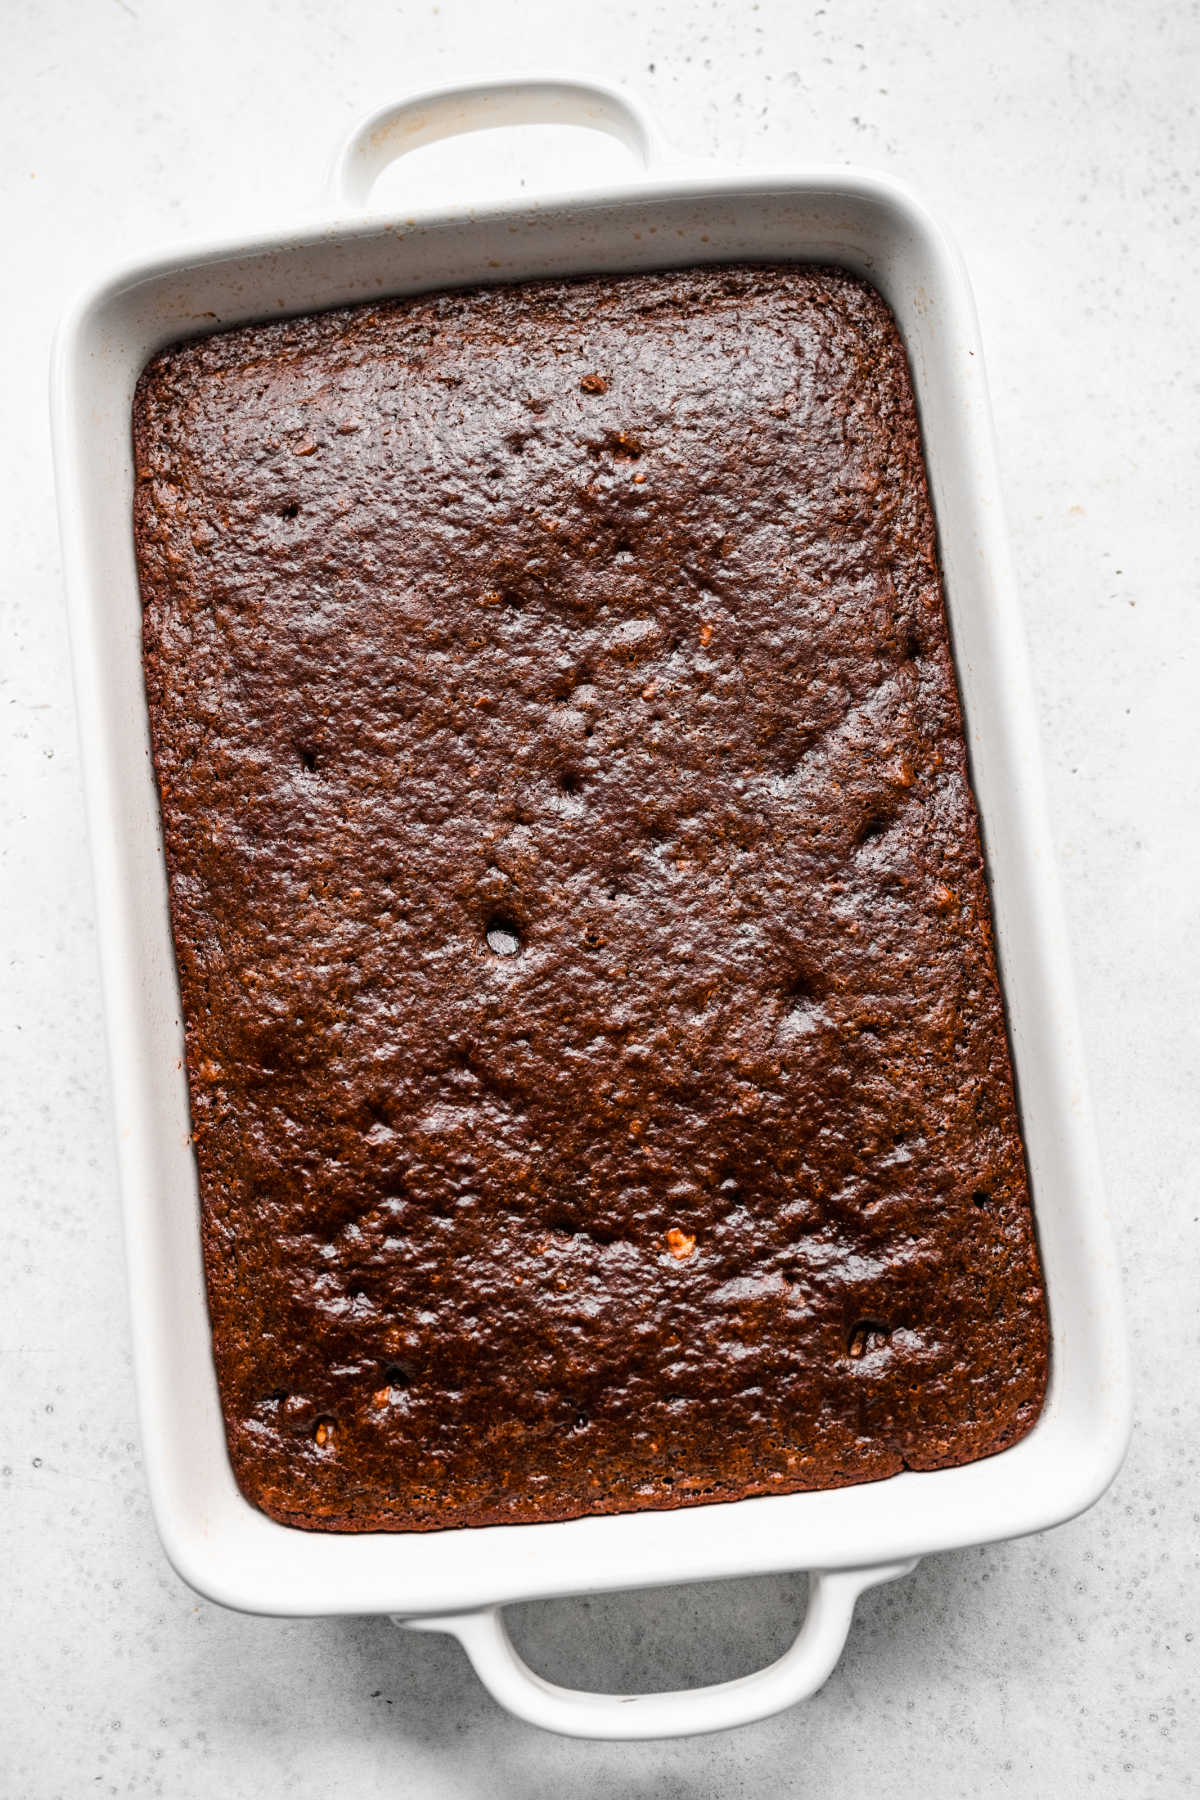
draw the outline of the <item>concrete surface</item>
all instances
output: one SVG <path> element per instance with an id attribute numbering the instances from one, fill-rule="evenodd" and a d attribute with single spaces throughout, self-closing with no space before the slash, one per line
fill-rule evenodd
<path id="1" fill-rule="evenodd" d="M 619 4 L 222 0 L 188 8 L 165 0 L 6 0 L 0 125 L 5 234 L 0 632 L 0 1182 L 4 1283 L 0 1792 L 26 1800 L 82 1795 L 259 1796 L 694 1796 L 1176 1796 L 1191 1791 L 1196 1761 L 1197 1495 L 1197 818 L 1199 614 L 1196 567 L 1200 29 L 1195 8 L 1162 0 L 797 4 Z M 44 403 L 49 334 L 69 292 L 111 262 L 185 236 L 229 233 L 310 210 L 334 142 L 357 116 L 395 93 L 471 70 L 556 66 L 635 85 L 682 146 L 731 159 L 864 161 L 905 176 L 961 238 L 980 301 L 1104 1157 L 1122 1246 L 1139 1389 L 1135 1444 L 1115 1488 L 1089 1516 L 1041 1539 L 938 1559 L 864 1601 L 845 1659 L 819 1698 L 781 1718 L 720 1738 L 625 1748 L 566 1743 L 531 1731 L 496 1710 L 449 1639 L 400 1635 L 383 1622 L 281 1623 L 236 1616 L 196 1602 L 163 1563 L 139 1472 L 96 970 Z M 547 1674 L 611 1688 L 715 1679 L 754 1667 L 785 1644 L 804 1601 L 802 1581 L 792 1578 L 530 1609 L 514 1623 L 523 1647 Z M 536 153 L 455 149 L 390 175 L 396 198 L 448 179 L 486 190 L 533 177 Z M 570 151 L 605 172 L 619 150 Z"/>

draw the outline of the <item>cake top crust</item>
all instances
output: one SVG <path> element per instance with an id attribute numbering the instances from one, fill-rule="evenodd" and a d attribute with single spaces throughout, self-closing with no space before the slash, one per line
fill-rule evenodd
<path id="1" fill-rule="evenodd" d="M 144 609 L 145 672 L 180 981 L 215 1357 L 234 1473 L 249 1499 L 285 1522 L 326 1530 L 409 1529 L 550 1518 L 828 1486 L 990 1455 L 1033 1425 L 1047 1380 L 1047 1320 L 911 379 L 896 327 L 877 292 L 844 271 L 798 266 L 705 269 L 442 293 L 239 329 L 168 349 L 148 366 L 135 397 L 135 531 Z"/>

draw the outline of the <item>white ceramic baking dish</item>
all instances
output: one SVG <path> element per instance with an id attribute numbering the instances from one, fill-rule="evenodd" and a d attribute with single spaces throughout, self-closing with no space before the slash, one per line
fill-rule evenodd
<path id="1" fill-rule="evenodd" d="M 860 1591 L 906 1572 L 921 1555 L 1046 1529 L 1094 1502 L 1117 1470 L 1128 1436 L 1129 1390 L 1117 1282 L 1101 1190 L 1038 765 L 1036 731 L 1003 525 L 979 337 L 967 279 L 957 254 L 921 207 L 890 179 L 839 167 L 734 174 L 674 158 L 628 97 L 566 80 L 520 78 L 424 96 L 387 109 L 356 130 L 336 163 L 327 221 L 254 241 L 189 249 L 121 270 L 75 305 L 59 330 L 53 372 L 53 422 L 80 728 L 93 854 L 145 1460 L 157 1525 L 174 1568 L 200 1593 L 234 1608 L 279 1615 L 390 1613 L 407 1625 L 456 1633 L 494 1696 L 526 1720 L 572 1735 L 633 1738 L 711 1731 L 764 1716 L 816 1690 L 836 1662 Z M 180 1018 L 140 660 L 140 615 L 131 530 L 130 405 L 139 369 L 164 342 L 246 320 L 461 283 L 743 259 L 817 260 L 843 264 L 873 280 L 894 309 L 912 362 L 939 530 L 947 596 L 993 894 L 996 932 L 1052 1319 L 1053 1363 L 1048 1403 L 1034 1431 L 1010 1451 L 965 1467 L 844 1489 L 652 1513 L 418 1535 L 309 1534 L 271 1522 L 238 1495 L 226 1455 L 206 1314 Z M 516 1658 L 499 1611 L 509 1601 L 799 1568 L 812 1571 L 808 1614 L 795 1646 L 776 1664 L 740 1681 L 680 1694 L 585 1695 L 550 1686 Z M 626 187 L 407 218 L 359 216 L 379 169 L 406 150 L 453 133 L 532 121 L 590 125 L 623 139 L 638 165 Z"/>

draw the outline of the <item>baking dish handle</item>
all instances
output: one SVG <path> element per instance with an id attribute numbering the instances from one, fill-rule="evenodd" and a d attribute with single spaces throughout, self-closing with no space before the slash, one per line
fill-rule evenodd
<path id="1" fill-rule="evenodd" d="M 500 1705 L 533 1725 L 567 1736 L 603 1740 L 645 1740 L 705 1734 L 744 1725 L 772 1715 L 815 1693 L 831 1674 L 846 1642 L 856 1601 L 867 1588 L 903 1577 L 915 1567 L 915 1559 L 872 1568 L 811 1573 L 806 1617 L 796 1640 L 780 1659 L 749 1676 L 691 1690 L 630 1695 L 593 1693 L 556 1686 L 534 1672 L 519 1656 L 506 1630 L 500 1606 L 438 1617 L 394 1620 L 410 1629 L 448 1632 L 459 1639 L 480 1679 Z"/>
<path id="2" fill-rule="evenodd" d="M 446 138 L 487 129 L 537 124 L 571 125 L 598 130 L 618 139 L 632 151 L 646 174 L 678 165 L 681 160 L 664 142 L 653 123 L 627 94 L 603 85 L 561 77 L 528 75 L 462 84 L 426 92 L 387 105 L 356 126 L 335 158 L 330 179 L 330 199 L 338 212 L 363 209 L 377 178 L 391 162 L 407 153 Z"/>

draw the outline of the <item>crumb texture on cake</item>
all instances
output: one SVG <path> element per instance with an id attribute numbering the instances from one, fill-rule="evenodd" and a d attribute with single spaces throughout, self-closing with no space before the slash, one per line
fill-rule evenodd
<path id="1" fill-rule="evenodd" d="M 1047 1321 L 927 489 L 907 361 L 889 310 L 871 287 L 837 269 L 730 267 L 445 293 L 238 329 L 168 349 L 144 373 L 135 397 L 135 520 L 149 708 L 182 998 L 215 1357 L 233 1467 L 244 1494 L 275 1518 L 314 1530 L 412 1530 L 669 1506 L 850 1483 L 970 1461 L 1014 1443 L 1037 1419 L 1047 1377 Z"/>

